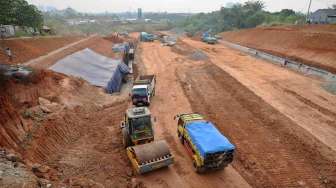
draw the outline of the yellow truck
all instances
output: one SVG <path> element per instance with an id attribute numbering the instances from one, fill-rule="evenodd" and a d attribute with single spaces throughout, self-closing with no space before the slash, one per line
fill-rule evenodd
<path id="1" fill-rule="evenodd" d="M 177 134 L 179 139 L 185 148 L 187 152 L 191 157 L 193 161 L 193 164 L 197 173 L 203 173 L 209 170 L 216 170 L 223 169 L 229 164 L 233 161 L 233 157 L 235 149 L 235 146 L 218 130 L 214 124 L 204 119 L 202 115 L 194 113 L 195 114 L 181 114 L 174 117 L 177 119 Z"/>

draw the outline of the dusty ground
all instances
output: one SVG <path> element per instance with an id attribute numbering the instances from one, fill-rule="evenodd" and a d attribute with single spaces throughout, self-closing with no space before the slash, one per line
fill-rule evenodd
<path id="1" fill-rule="evenodd" d="M 175 74 L 175 71 L 180 68 L 182 64 L 179 60 L 184 60 L 184 57 L 174 52 L 168 47 L 163 47 L 158 43 L 141 43 L 140 50 L 142 63 L 140 63 L 140 72 L 144 72 L 150 74 L 155 73 L 157 77 L 156 95 L 152 102 L 151 109 L 152 112 L 157 119 L 155 130 L 157 135 L 157 139 L 163 139 L 167 140 L 172 151 L 175 157 L 175 164 L 168 169 L 164 169 L 160 171 L 143 176 L 136 177 L 140 180 L 143 181 L 145 186 L 150 187 L 219 187 L 223 186 L 228 187 L 249 187 L 245 180 L 231 167 L 229 167 L 223 171 L 216 172 L 204 175 L 198 175 L 193 171 L 192 162 L 181 144 L 180 144 L 176 135 L 176 123 L 173 119 L 174 116 L 179 113 L 191 112 L 193 111 L 187 97 L 184 95 L 183 90 L 178 79 Z"/>
<path id="2" fill-rule="evenodd" d="M 272 165 L 271 172 L 265 174 L 273 174 L 271 178 L 261 177 L 267 182 L 272 184 L 273 178 L 287 174 L 288 183 L 282 179 L 271 186 L 280 185 L 287 187 L 291 185 L 297 186 L 307 180 L 312 181 L 303 184 L 303 186 L 323 186 L 317 184 L 320 177 L 327 177 L 331 182 L 328 186 L 335 186 L 335 137 L 335 104 L 334 106 L 335 96 L 324 91 L 320 86 L 321 81 L 311 78 L 305 77 L 293 72 L 245 55 L 221 45 L 212 46 L 189 39 L 184 39 L 189 45 L 203 50 L 218 67 L 207 66 L 200 68 L 191 69 L 185 78 L 188 87 L 185 87 L 187 93 L 198 100 L 193 100 L 196 110 L 202 111 L 223 124 L 223 130 L 230 131 L 242 141 L 243 147 L 252 143 L 255 149 L 260 144 L 261 151 L 255 150 L 263 159 L 247 162 L 247 169 L 258 166 L 259 162 L 267 172 L 267 160 Z M 282 112 L 286 117 L 274 111 L 262 101 L 270 104 L 278 111 Z M 290 162 L 296 160 L 310 164 L 312 170 L 304 169 L 310 165 Z M 260 96 L 264 101 L 250 95 L 250 90 Z M 247 89 L 239 86 L 231 76 L 241 82 Z M 243 132 L 235 134 L 241 124 Z M 248 161 L 254 157 L 250 156 L 246 158 L 241 161 Z M 270 132 L 268 136 L 259 135 L 266 133 L 268 128 Z M 246 148 L 241 148 L 243 152 L 252 152 Z M 305 176 L 295 184 L 293 180 Z M 252 115 L 243 114 L 246 109 Z M 203 87 L 196 85 L 202 85 L 202 80 L 206 80 Z M 259 126 L 265 124 L 265 131 Z M 212 76 L 216 82 L 211 83 Z M 256 140 L 248 140 L 256 136 Z M 271 155 L 273 148 L 275 156 Z M 257 169 L 256 176 L 260 175 Z M 249 138 L 243 138 L 245 134 Z M 292 167 L 301 170 L 296 171 Z M 305 155 L 310 157 L 305 159 Z M 227 107 L 230 111 L 226 112 Z M 315 149 L 319 151 L 314 153 Z M 268 157 L 264 156 L 266 152 Z M 209 103 L 208 107 L 204 106 Z M 209 102 L 216 101 L 216 103 Z"/>
<path id="3" fill-rule="evenodd" d="M 336 152 L 336 96 L 326 91 L 321 87 L 325 81 L 316 78 L 303 76 L 297 73 L 249 56 L 221 45 L 210 46 L 196 41 L 185 39 L 186 43 L 201 49 L 208 54 L 212 62 L 234 77 L 247 87 L 274 107 L 308 131 L 318 139 Z"/>
<path id="4" fill-rule="evenodd" d="M 111 95 L 106 94 L 103 90 L 90 85 L 85 81 L 44 70 L 58 60 L 69 54 L 87 47 L 111 58 L 117 56 L 111 51 L 112 42 L 98 37 L 94 37 L 75 46 L 63 49 L 57 53 L 51 54 L 35 62 L 33 66 L 41 69 L 35 69 L 35 75 L 30 82 L 7 81 L 1 83 L 0 102 L 1 125 L 0 134 L 0 147 L 17 156 L 22 160 L 26 169 L 31 172 L 33 168 L 38 167 L 35 173 L 39 182 L 44 179 L 58 186 L 111 187 L 125 187 L 130 186 L 133 173 L 122 145 L 119 126 L 124 113 L 128 105 L 127 87 L 121 94 Z M 14 167 L 17 171 L 10 169 L 0 173 L 0 178 L 8 178 L 6 182 L 14 181 L 15 174 L 22 174 L 22 182 L 18 182 L 18 187 L 30 182 L 26 178 L 26 171 Z M 7 171 L 12 173 L 7 176 Z"/>
<path id="5" fill-rule="evenodd" d="M 0 132 L 1 139 L 0 146 L 22 158 L 28 169 L 38 164 L 46 165 L 46 170 L 36 176 L 48 180 L 57 185 L 113 185 L 124 187 L 130 184 L 132 173 L 122 146 L 119 127 L 122 115 L 128 104 L 127 99 L 128 95 L 111 96 L 106 94 L 102 90 L 92 86 L 81 80 L 43 71 L 37 80 L 29 84 L 7 82 L 1 93 L 1 118 L 1 124 L 2 128 Z M 41 103 L 41 98 L 52 101 L 53 105 Z"/>
<path id="6" fill-rule="evenodd" d="M 125 111 L 130 106 L 127 87 L 120 95 L 106 95 L 102 89 L 91 86 L 86 81 L 43 70 L 67 55 L 88 47 L 106 56 L 113 57 L 120 55 L 112 53 L 111 48 L 113 43 L 98 36 L 92 36 L 86 40 L 74 46 L 68 47 L 32 62 L 32 67 L 39 68 L 34 79 L 30 83 L 13 82 L 1 83 L 0 99 L 0 115 L 5 118 L 0 118 L 0 146 L 22 159 L 19 168 L 6 161 L 2 163 L 6 168 L 6 177 L 0 172 L 0 177 L 5 177 L 8 182 L 14 180 L 15 174 L 22 175 L 19 183 L 41 183 L 43 179 L 57 187 L 182 187 L 336 187 L 335 120 L 335 96 L 320 88 L 323 81 L 303 76 L 299 74 L 245 55 L 219 44 L 212 46 L 188 39 L 179 40 L 175 47 L 165 47 L 158 43 L 141 43 L 137 51 L 135 74 L 157 74 L 156 95 L 153 99 L 150 109 L 157 120 L 155 124 L 156 139 L 166 139 L 175 158 L 175 163 L 168 168 L 141 176 L 134 174 L 123 147 L 119 125 Z M 176 122 L 172 119 L 176 114 L 186 112 L 200 112 L 216 124 L 221 131 L 238 147 L 234 162 L 224 170 L 201 175 L 194 172 L 192 162 L 176 137 Z"/>
<path id="7" fill-rule="evenodd" d="M 45 55 L 50 52 L 54 50 L 62 47 L 71 43 L 75 42 L 84 38 L 85 37 L 79 36 L 70 36 L 66 37 L 55 37 L 35 38 L 15 39 L 1 40 L 0 43 L 1 50 L 0 55 L 0 63 L 8 63 L 12 64 L 23 63 L 34 58 Z M 10 63 L 8 58 L 2 49 L 9 47 L 13 54 L 13 59 Z"/>
<path id="8" fill-rule="evenodd" d="M 253 48 L 268 52 L 295 60 L 297 60 L 313 66 L 328 70 L 336 74 L 336 66 L 335 62 L 336 58 L 336 25 L 311 25 L 309 26 L 286 26 L 259 28 L 244 30 L 233 32 L 226 32 L 222 34 L 225 40 Z"/>
<path id="9" fill-rule="evenodd" d="M 113 58 L 120 58 L 122 54 L 114 54 L 112 50 L 113 42 L 110 41 L 103 38 L 99 36 L 93 35 L 79 43 L 75 45 L 72 45 L 64 49 L 55 52 L 45 56 L 41 58 L 38 58 L 29 62 L 27 62 L 27 64 L 35 68 L 40 68 L 45 69 L 51 66 L 57 62 L 59 60 L 71 54 L 84 49 L 89 48 L 94 51 L 105 56 Z"/>

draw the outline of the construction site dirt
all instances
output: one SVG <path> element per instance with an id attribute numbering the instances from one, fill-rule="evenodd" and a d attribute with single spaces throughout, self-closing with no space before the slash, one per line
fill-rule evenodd
<path id="1" fill-rule="evenodd" d="M 321 85 L 324 81 L 317 78 L 309 77 L 300 74 L 249 56 L 220 44 L 210 45 L 183 37 L 173 47 L 163 46 L 158 41 L 139 44 L 136 53 L 134 75 L 156 74 L 156 93 L 151 102 L 150 109 L 156 121 L 154 125 L 156 140 L 166 140 L 175 158 L 175 163 L 169 167 L 143 175 L 137 175 L 132 168 L 122 143 L 120 124 L 126 109 L 131 106 L 126 85 L 119 94 L 110 95 L 81 79 L 67 76 L 46 70 L 58 60 L 81 49 L 88 48 L 109 57 L 119 57 L 120 54 L 113 53 L 111 48 L 115 38 L 107 40 L 99 36 L 92 36 L 77 44 L 37 59 L 30 65 L 38 69 L 29 84 L 13 81 L 3 83 L 4 89 L 0 91 L 0 113 L 1 117 L 0 146 L 19 157 L 26 168 L 34 173 L 40 185 L 45 180 L 56 187 L 238 187 L 336 187 L 336 116 L 336 96 L 324 90 Z M 223 170 L 202 174 L 195 173 L 192 162 L 177 137 L 175 115 L 189 112 L 199 112 L 216 124 L 222 133 L 230 139 L 237 148 L 233 163 Z M 16 187 L 22 187 L 26 180 L 22 178 L 22 184 L 18 183 Z M 10 185 L 2 182 L 5 187 Z"/>
<path id="2" fill-rule="evenodd" d="M 70 36 L 66 37 L 47 37 L 41 38 L 35 37 L 37 38 L 15 39 L 1 40 L 1 48 L 7 48 L 11 49 L 13 58 L 11 62 L 5 53 L 0 53 L 0 59 L 1 63 L 15 64 L 19 63 L 23 63 L 27 61 L 46 54 L 52 51 L 84 38 L 83 36 Z"/>
<path id="3" fill-rule="evenodd" d="M 263 27 L 252 29 L 242 30 L 234 32 L 226 32 L 222 34 L 223 38 L 228 41 L 252 48 L 283 57 L 289 58 L 289 59 L 301 62 L 314 67 L 323 69 L 336 74 L 336 68 L 334 62 L 336 56 L 335 52 L 336 48 L 336 39 L 335 35 L 336 27 L 335 25 L 307 25 L 305 26 L 289 26 L 267 27 Z"/>

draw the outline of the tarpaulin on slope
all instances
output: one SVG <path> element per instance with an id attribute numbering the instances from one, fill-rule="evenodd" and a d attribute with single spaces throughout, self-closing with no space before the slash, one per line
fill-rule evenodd
<path id="1" fill-rule="evenodd" d="M 116 52 L 122 52 L 127 51 L 130 47 L 128 43 L 117 43 L 119 44 L 114 44 L 112 48 L 113 51 Z"/>
<path id="2" fill-rule="evenodd" d="M 106 57 L 95 52 L 89 49 L 85 49 L 70 55 L 59 61 L 50 68 L 51 70 L 68 75 L 79 77 L 89 82 L 90 84 L 101 87 L 104 87 L 108 93 L 119 92 L 121 87 L 122 81 L 123 76 L 129 72 L 128 68 L 121 60 L 113 59 Z"/>
<path id="3" fill-rule="evenodd" d="M 210 122 L 204 121 L 195 121 L 197 122 L 192 122 L 186 125 L 186 129 L 193 143 L 197 148 L 202 156 L 205 157 L 206 154 L 210 154 L 215 153 L 221 151 L 226 151 L 235 150 L 235 145 L 231 144 L 229 140 L 219 132 L 217 128 Z"/>

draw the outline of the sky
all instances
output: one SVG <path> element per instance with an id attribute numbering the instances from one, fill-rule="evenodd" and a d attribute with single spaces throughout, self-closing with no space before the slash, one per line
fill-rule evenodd
<path id="1" fill-rule="evenodd" d="M 34 4 L 38 6 L 50 6 L 54 7 L 58 9 L 63 9 L 71 7 L 78 11 L 83 12 L 93 13 L 104 12 L 117 12 L 136 11 L 138 8 L 142 8 L 144 12 L 185 12 L 189 13 L 206 12 L 210 12 L 218 9 L 222 6 L 224 6 L 230 3 L 235 3 L 239 2 L 242 3 L 247 1 L 245 0 L 207 0 L 209 1 L 201 0 L 26 0 L 30 3 Z M 266 10 L 271 11 L 277 11 L 288 8 L 297 11 L 306 12 L 308 8 L 309 0 L 263 0 L 266 6 Z M 331 7 L 332 4 L 336 4 L 336 0 L 312 0 L 312 11 L 322 8 L 326 8 Z"/>

